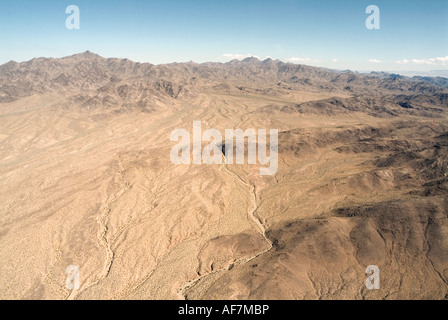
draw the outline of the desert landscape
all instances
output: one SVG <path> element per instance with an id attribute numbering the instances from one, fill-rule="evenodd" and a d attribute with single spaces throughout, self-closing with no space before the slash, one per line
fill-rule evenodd
<path id="1" fill-rule="evenodd" d="M 12 61 L 0 66 L 0 299 L 285 299 L 448 299 L 448 80 L 444 78 L 410 77 L 381 72 L 363 73 L 327 69 L 252 57 L 228 62 L 153 64 L 100 56 L 89 51 L 62 58 L 39 58 L 20 63 Z M 173 164 L 170 160 L 171 132 L 179 127 L 191 132 L 194 121 L 201 121 L 203 129 L 278 129 L 278 169 L 274 175 L 260 175 L 260 164 Z M 366 289 L 366 267 L 374 264 L 380 269 L 381 289 Z M 72 290 L 66 287 L 66 267 L 78 266 L 80 286 Z"/>

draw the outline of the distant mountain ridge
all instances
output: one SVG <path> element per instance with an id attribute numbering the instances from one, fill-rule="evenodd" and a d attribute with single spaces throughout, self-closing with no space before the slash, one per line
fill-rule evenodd
<path id="1" fill-rule="evenodd" d="M 411 78 L 385 73 L 362 74 L 350 71 L 339 71 L 316 67 L 287 63 L 269 58 L 263 61 L 253 57 L 223 63 L 211 62 L 199 64 L 192 62 L 157 65 L 134 62 L 128 59 L 105 58 L 89 51 L 62 58 L 36 58 L 26 62 L 19 63 L 12 61 L 0 66 L 0 102 L 11 102 L 26 96 L 51 92 L 60 92 L 69 95 L 69 103 L 90 107 L 100 106 L 132 108 L 136 107 L 150 112 L 157 103 L 166 103 L 171 99 L 175 99 L 196 94 L 205 90 L 221 90 L 247 93 L 254 92 L 258 94 L 282 94 L 290 90 L 336 93 L 344 93 L 355 96 L 371 95 L 433 95 L 448 92 L 448 78 L 416 77 Z"/>

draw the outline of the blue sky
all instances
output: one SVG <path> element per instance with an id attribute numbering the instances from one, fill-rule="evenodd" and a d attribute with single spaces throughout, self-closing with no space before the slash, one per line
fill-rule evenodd
<path id="1" fill-rule="evenodd" d="M 89 50 L 105 57 L 120 57 L 142 62 L 150 62 L 154 64 L 189 61 L 201 62 L 212 61 L 226 61 L 251 55 L 264 59 L 269 56 L 280 60 L 339 69 L 400 71 L 409 70 L 448 70 L 448 1 L 444 0 L 368 0 L 307 0 L 238 0 L 165 0 L 161 1 L 141 0 L 78 1 L 52 0 L 43 1 L 19 0 L 0 0 L 0 65 L 11 60 L 24 61 L 37 57 L 60 57 Z M 367 6 L 372 4 L 380 7 L 380 30 L 368 30 L 364 24 L 368 16 L 365 12 Z M 64 12 L 68 5 L 77 5 L 80 10 L 80 30 L 68 30 L 64 24 L 69 15 Z"/>

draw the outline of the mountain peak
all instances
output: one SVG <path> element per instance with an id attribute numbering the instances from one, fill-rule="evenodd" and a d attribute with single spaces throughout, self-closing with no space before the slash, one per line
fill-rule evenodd
<path id="1" fill-rule="evenodd" d="M 70 56 L 70 58 L 85 59 L 95 59 L 102 58 L 101 56 L 92 52 L 88 50 L 87 51 Z"/>
<path id="2" fill-rule="evenodd" d="M 251 56 L 253 57 L 248 57 L 242 60 L 242 62 L 249 63 L 261 62 L 260 61 L 258 58 Z"/>
<path id="3" fill-rule="evenodd" d="M 16 69 L 19 65 L 20 64 L 15 61 L 11 60 L 5 64 L 3 64 L 0 68 L 2 71 L 10 71 Z"/>
<path id="4" fill-rule="evenodd" d="M 88 56 L 100 56 L 88 50 L 84 52 L 79 55 Z"/>
<path id="5" fill-rule="evenodd" d="M 280 60 L 275 59 L 277 60 L 275 60 L 269 57 L 267 58 L 261 62 L 261 64 L 266 65 L 272 65 L 280 62 Z"/>

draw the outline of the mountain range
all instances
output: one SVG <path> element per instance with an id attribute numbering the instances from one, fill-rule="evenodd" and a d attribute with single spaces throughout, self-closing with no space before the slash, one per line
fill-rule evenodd
<path id="1" fill-rule="evenodd" d="M 357 97 L 368 96 L 378 96 L 397 103 L 395 95 L 400 95 L 406 100 L 433 100 L 445 103 L 448 84 L 448 78 L 415 77 L 411 78 L 394 74 L 374 72 L 367 75 L 349 71 L 339 71 L 282 62 L 268 58 L 264 62 L 252 57 L 241 60 L 233 60 L 227 63 L 176 63 L 161 65 L 133 62 L 127 59 L 104 58 L 88 51 L 83 53 L 59 59 L 49 58 L 38 58 L 20 64 L 12 61 L 0 66 L 0 102 L 11 102 L 23 97 L 50 92 L 62 92 L 67 95 L 67 103 L 81 107 L 104 106 L 114 108 L 136 108 L 149 111 L 157 100 L 166 101 L 184 96 L 195 95 L 205 90 L 210 91 L 238 92 L 274 95 L 280 95 L 296 90 L 345 94 Z"/>

